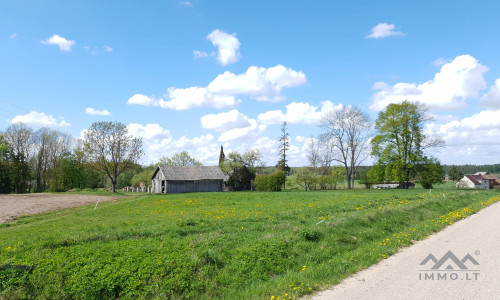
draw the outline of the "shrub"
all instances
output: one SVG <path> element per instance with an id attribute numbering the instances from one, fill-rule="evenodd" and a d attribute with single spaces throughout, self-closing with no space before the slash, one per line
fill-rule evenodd
<path id="1" fill-rule="evenodd" d="M 284 172 L 282 171 L 278 171 L 270 175 L 257 175 L 254 181 L 254 184 L 257 191 L 281 191 L 284 184 L 286 180 L 286 176 Z"/>

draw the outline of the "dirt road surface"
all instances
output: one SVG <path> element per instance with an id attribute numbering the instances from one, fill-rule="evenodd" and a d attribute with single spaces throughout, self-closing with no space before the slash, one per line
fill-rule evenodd
<path id="1" fill-rule="evenodd" d="M 422 241 L 416 243 L 374 266 L 358 273 L 330 289 L 309 297 L 315 300 L 338 299 L 500 299 L 500 201 L 471 216 L 452 225 Z M 435 257 L 422 264 L 431 253 Z M 453 260 L 453 256 L 447 254 L 450 250 L 459 260 Z M 476 264 L 468 258 L 475 260 Z M 464 261 L 462 266 L 459 261 Z"/>
<path id="2" fill-rule="evenodd" d="M 36 193 L 34 194 L 24 194 L 0 195 L 0 223 L 10 222 L 11 221 L 22 215 L 30 215 L 53 210 L 58 210 L 66 208 L 79 206 L 87 204 L 96 203 L 98 198 L 100 202 L 104 201 L 108 201 L 116 199 L 115 197 L 111 197 L 69 194 L 52 194 Z"/>

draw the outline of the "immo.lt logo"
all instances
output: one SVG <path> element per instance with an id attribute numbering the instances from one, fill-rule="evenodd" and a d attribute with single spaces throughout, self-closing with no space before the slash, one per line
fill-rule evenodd
<path id="1" fill-rule="evenodd" d="M 454 280 L 478 280 L 479 276 L 479 263 L 472 255 L 468 253 L 460 260 L 454 253 L 449 250 L 438 260 L 433 254 L 429 254 L 420 264 L 422 269 L 419 272 L 419 280 Z M 474 254 L 476 257 L 481 253 L 477 250 Z"/>

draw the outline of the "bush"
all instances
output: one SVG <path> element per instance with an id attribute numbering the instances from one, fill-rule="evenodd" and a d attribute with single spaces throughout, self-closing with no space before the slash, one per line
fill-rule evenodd
<path id="1" fill-rule="evenodd" d="M 258 191 L 281 191 L 283 186 L 284 185 L 286 180 L 286 176 L 284 172 L 282 171 L 278 171 L 270 175 L 257 175 L 254 181 L 255 189 Z"/>

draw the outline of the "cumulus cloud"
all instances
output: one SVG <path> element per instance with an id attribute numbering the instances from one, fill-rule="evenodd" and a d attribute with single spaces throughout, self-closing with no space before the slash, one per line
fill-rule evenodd
<path id="1" fill-rule="evenodd" d="M 93 108 L 89 107 L 87 108 L 85 108 L 85 110 L 86 114 L 91 115 L 107 116 L 111 116 L 111 113 L 107 110 L 97 110 Z"/>
<path id="2" fill-rule="evenodd" d="M 228 34 L 217 29 L 207 35 L 207 39 L 211 41 L 214 46 L 218 48 L 217 60 L 224 66 L 234 63 L 238 60 L 241 56 L 239 52 L 240 43 L 235 34 Z"/>
<path id="3" fill-rule="evenodd" d="M 432 109 L 441 110 L 457 110 L 465 107 L 465 100 L 469 98 L 474 98 L 478 97 L 480 91 L 486 87 L 486 83 L 483 76 L 488 70 L 488 68 L 480 64 L 477 59 L 469 55 L 463 55 L 455 58 L 453 61 L 442 66 L 440 72 L 435 75 L 433 79 L 420 84 L 412 83 L 397 83 L 391 86 L 383 82 L 378 82 L 374 84 L 373 88 L 379 91 L 372 96 L 373 102 L 369 108 L 376 111 L 384 109 L 388 104 L 395 103 L 399 103 L 405 100 L 412 101 L 418 101 L 427 105 Z"/>
<path id="4" fill-rule="evenodd" d="M 201 121 L 202 127 L 206 129 L 210 129 L 218 131 L 223 131 L 232 129 L 237 128 L 242 128 L 246 127 L 251 126 L 248 117 L 239 112 L 239 111 L 235 109 L 230 111 L 222 113 L 216 114 L 211 114 L 201 117 Z"/>
<path id="5" fill-rule="evenodd" d="M 200 87 L 178 88 L 172 87 L 167 90 L 168 94 L 168 100 L 158 99 L 151 98 L 141 94 L 137 94 L 128 99 L 127 103 L 148 106 L 157 106 L 174 110 L 184 110 L 203 107 L 227 108 L 236 106 L 241 101 L 235 98 L 241 95 L 247 95 L 259 101 L 278 101 L 286 99 L 281 95 L 282 89 L 303 85 L 306 81 L 306 75 L 302 72 L 287 68 L 281 65 L 269 68 L 251 66 L 245 73 L 239 74 L 228 72 L 219 75 L 206 87 Z"/>
<path id="6" fill-rule="evenodd" d="M 223 142 L 232 141 L 244 141 L 256 139 L 260 137 L 260 134 L 264 131 L 267 126 L 263 124 L 259 124 L 255 119 L 248 119 L 249 126 L 238 128 L 234 128 L 223 132 L 219 137 L 219 141 Z"/>
<path id="7" fill-rule="evenodd" d="M 500 110 L 485 110 L 471 116 L 441 124 L 433 123 L 427 125 L 426 131 L 430 133 L 437 133 L 442 136 L 447 146 L 445 154 L 441 154 L 443 162 L 449 164 L 464 164 L 468 163 L 477 164 L 477 158 L 481 157 L 481 164 L 485 164 L 498 163 L 498 152 L 500 149 L 498 142 L 500 135 Z"/>
<path id="8" fill-rule="evenodd" d="M 285 121 L 290 124 L 298 124 L 317 125 L 325 113 L 329 111 L 342 108 L 342 104 L 335 105 L 331 101 L 327 100 L 320 103 L 319 107 L 311 105 L 306 102 L 293 102 L 287 105 L 285 114 L 282 110 L 276 110 L 270 111 L 260 114 L 257 118 L 261 123 L 269 125 L 274 124 L 280 124 Z"/>
<path id="9" fill-rule="evenodd" d="M 63 51 L 67 52 L 71 51 L 71 48 L 76 42 L 72 40 L 68 40 L 61 36 L 56 34 L 54 34 L 54 35 L 46 40 L 42 40 L 42 44 L 53 45 L 57 45 L 61 51 Z"/>
<path id="10" fill-rule="evenodd" d="M 500 78 L 496 80 L 494 85 L 490 87 L 490 90 L 481 98 L 480 105 L 486 107 L 499 109 L 500 107 Z"/>
<path id="11" fill-rule="evenodd" d="M 219 75 L 208 85 L 208 89 L 214 93 L 226 95 L 249 95 L 259 101 L 280 101 L 285 99 L 281 94 L 282 89 L 299 86 L 306 82 L 306 76 L 303 72 L 284 67 L 283 65 L 279 65 L 269 68 L 259 67 L 253 66 L 249 67 L 245 73 L 237 75 L 228 71 Z"/>
<path id="12" fill-rule="evenodd" d="M 19 123 L 24 123 L 31 126 L 40 127 L 69 127 L 72 125 L 61 118 L 58 117 L 59 121 L 51 115 L 47 115 L 44 113 L 40 113 L 35 111 L 31 111 L 31 112 L 25 115 L 19 115 L 13 118 L 11 122 L 12 124 Z"/>
<path id="13" fill-rule="evenodd" d="M 109 53 L 113 51 L 113 48 L 109 46 L 105 45 L 103 47 L 104 51 Z"/>
<path id="14" fill-rule="evenodd" d="M 198 137 L 190 138 L 183 136 L 178 138 L 174 138 L 169 130 L 161 127 L 159 124 L 147 124 L 145 125 L 135 123 L 127 125 L 129 133 L 136 137 L 143 138 L 143 149 L 145 153 L 145 157 L 143 157 L 143 163 L 148 164 L 153 163 L 157 163 L 162 156 L 171 156 L 182 151 L 187 151 L 193 157 L 201 161 L 206 165 L 217 165 L 219 156 L 220 144 L 214 141 L 214 136 L 210 134 L 202 135 Z"/>
<path id="15" fill-rule="evenodd" d="M 366 37 L 369 38 L 374 38 L 376 39 L 383 38 L 391 36 L 403 36 L 407 35 L 400 31 L 395 30 L 395 25 L 393 24 L 383 23 L 379 23 L 379 24 L 372 28 L 371 30 L 371 34 Z"/>

